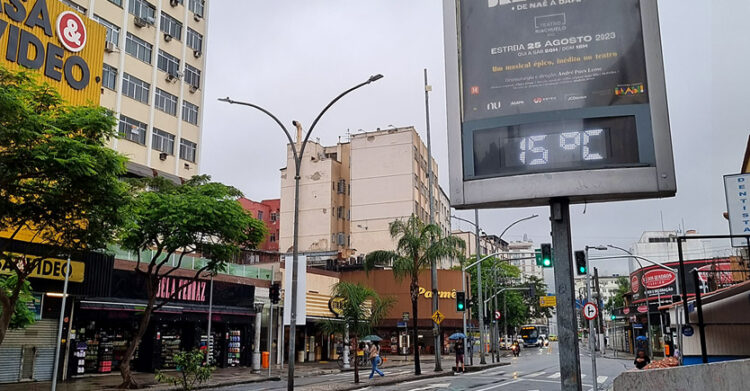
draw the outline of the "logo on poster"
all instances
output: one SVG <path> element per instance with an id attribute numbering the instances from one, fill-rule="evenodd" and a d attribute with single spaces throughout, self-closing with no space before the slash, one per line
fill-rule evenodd
<path id="1" fill-rule="evenodd" d="M 676 279 L 675 273 L 665 270 L 652 270 L 645 273 L 642 278 L 642 282 L 644 286 L 648 289 L 656 289 L 672 284 Z"/>
<path id="2" fill-rule="evenodd" d="M 637 293 L 638 292 L 640 287 L 639 280 L 637 275 L 635 275 L 631 277 L 631 289 L 633 293 Z"/>

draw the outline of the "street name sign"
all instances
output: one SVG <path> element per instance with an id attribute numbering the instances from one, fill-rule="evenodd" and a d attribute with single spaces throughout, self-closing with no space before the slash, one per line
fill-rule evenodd
<path id="1" fill-rule="evenodd" d="M 598 314 L 598 310 L 597 306 L 593 303 L 588 302 L 584 305 L 582 310 L 584 317 L 588 320 L 592 320 L 596 318 Z"/>
<path id="2" fill-rule="evenodd" d="M 555 307 L 556 305 L 556 296 L 542 296 L 540 297 L 539 298 L 539 303 L 540 307 Z"/>

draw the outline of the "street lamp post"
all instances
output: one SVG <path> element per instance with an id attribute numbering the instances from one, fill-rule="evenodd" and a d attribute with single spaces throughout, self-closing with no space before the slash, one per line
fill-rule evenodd
<path id="1" fill-rule="evenodd" d="M 594 390 L 598 390 L 596 359 L 596 340 L 592 336 L 597 334 L 597 332 L 594 319 L 589 319 L 589 345 L 592 362 L 592 374 L 594 386 Z M 608 250 L 606 246 L 587 246 L 585 248 L 586 270 L 586 288 L 589 302 L 592 300 L 591 273 L 591 266 L 588 262 L 588 253 L 590 249 L 594 249 L 604 251 Z M 598 305 L 598 300 L 593 301 L 599 306 Z M 599 311 L 603 310 L 600 307 Z"/>
<path id="2" fill-rule="evenodd" d="M 267 110 L 255 104 L 232 100 L 228 97 L 218 99 L 224 102 L 252 107 L 271 117 L 282 129 L 290 143 L 295 165 L 295 194 L 293 226 L 293 257 L 292 272 L 289 345 L 288 358 L 288 370 L 287 387 L 288 391 L 293 391 L 294 387 L 295 347 L 297 307 L 296 306 L 298 293 L 298 260 L 299 250 L 298 246 L 299 226 L 299 211 L 300 171 L 305 148 L 310 135 L 321 118 L 333 104 L 352 91 L 383 78 L 382 74 L 377 74 L 370 77 L 364 82 L 358 84 L 341 93 L 325 106 L 315 119 L 305 135 L 304 139 L 299 147 L 299 152 L 288 130 L 278 118 Z M 293 120 L 293 125 L 298 129 L 298 135 L 301 135 L 301 124 Z"/>

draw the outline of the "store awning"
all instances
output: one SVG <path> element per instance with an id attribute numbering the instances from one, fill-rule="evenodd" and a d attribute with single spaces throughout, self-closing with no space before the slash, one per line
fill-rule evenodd
<path id="1" fill-rule="evenodd" d="M 146 302 L 134 301 L 122 301 L 100 300 L 93 299 L 91 300 L 80 300 L 80 309 L 91 310 L 125 311 L 138 312 L 143 312 L 146 306 Z M 203 313 L 208 314 L 210 308 L 206 305 L 201 305 L 177 303 L 165 305 L 155 313 L 170 314 L 197 313 Z M 211 313 L 218 315 L 228 315 L 252 317 L 256 315 L 255 311 L 251 308 L 213 305 Z"/>

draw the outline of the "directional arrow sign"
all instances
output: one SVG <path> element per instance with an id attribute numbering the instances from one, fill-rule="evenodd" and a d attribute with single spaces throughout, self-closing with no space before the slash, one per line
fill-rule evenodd
<path id="1" fill-rule="evenodd" d="M 500 320 L 501 319 L 501 315 L 500 311 L 495 311 L 494 314 L 494 316 L 496 320 Z"/>
<path id="2" fill-rule="evenodd" d="M 588 320 L 592 320 L 596 318 L 598 314 L 598 310 L 597 306 L 593 303 L 589 302 L 590 303 L 586 303 L 583 307 L 583 313 L 584 317 Z"/>
<path id="3" fill-rule="evenodd" d="M 439 325 L 445 318 L 445 316 L 438 310 L 436 310 L 432 317 L 431 317 L 434 322 Z"/>

